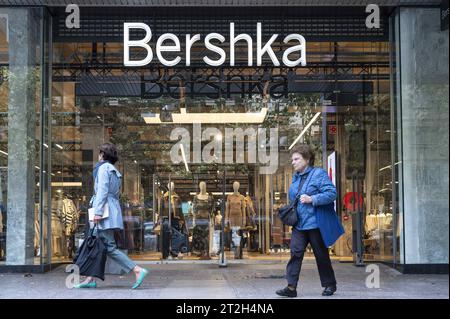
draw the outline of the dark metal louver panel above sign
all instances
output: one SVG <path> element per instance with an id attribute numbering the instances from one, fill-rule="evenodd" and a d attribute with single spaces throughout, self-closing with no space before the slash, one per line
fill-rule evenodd
<path id="1" fill-rule="evenodd" d="M 290 6 L 355 6 L 364 6 L 375 2 L 372 0 L 275 0 L 186 0 L 79 0 L 75 1 L 71 0 L 1 0 L 0 4 L 9 5 L 36 5 L 59 6 L 70 4 L 74 2 L 81 6 L 165 6 L 169 7 L 180 6 L 228 6 L 232 7 L 241 6 Z M 439 5 L 441 0 L 379 0 L 375 3 L 385 6 L 408 5 Z"/>
<path id="2" fill-rule="evenodd" d="M 235 22 L 235 34 L 246 33 L 256 40 L 256 22 L 262 22 L 263 38 L 269 38 L 273 34 L 279 34 L 282 40 L 287 34 L 296 33 L 301 34 L 309 41 L 379 41 L 388 39 L 388 18 L 380 18 L 380 29 L 367 29 L 364 16 L 349 16 L 335 17 L 331 16 L 317 17 L 283 17 L 277 16 L 256 18 L 252 17 L 228 16 L 194 17 L 183 17 L 161 16 L 150 17 L 134 16 L 82 16 L 79 29 L 68 29 L 65 25 L 65 16 L 59 16 L 54 19 L 54 41 L 61 42 L 70 42 L 74 41 L 85 42 L 123 42 L 123 23 L 128 22 L 140 22 L 148 24 L 152 31 L 152 41 L 163 33 L 174 33 L 182 39 L 185 34 L 199 34 L 203 36 L 214 31 L 229 38 L 229 22 Z"/>

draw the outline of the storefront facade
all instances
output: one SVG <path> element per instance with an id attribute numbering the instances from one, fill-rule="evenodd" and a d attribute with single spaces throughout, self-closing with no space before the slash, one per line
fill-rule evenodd
<path id="1" fill-rule="evenodd" d="M 290 229 L 282 225 L 276 215 L 277 208 L 289 202 L 287 196 L 293 173 L 290 163 L 290 150 L 295 144 L 308 143 L 316 149 L 316 166 L 326 169 L 339 191 L 335 207 L 346 232 L 330 250 L 334 259 L 361 263 L 386 262 L 405 272 L 448 272 L 448 29 L 440 26 L 440 1 L 427 6 L 391 1 L 380 7 L 379 25 L 368 28 L 366 4 L 326 6 L 271 6 L 262 2 L 258 7 L 206 4 L 184 7 L 166 2 L 155 7 L 137 6 L 130 4 L 120 7 L 80 6 L 79 28 L 73 11 L 58 3 L 0 7 L 0 93 L 1 107 L 0 178 L 2 217 L 0 221 L 0 269 L 48 269 L 52 264 L 70 261 L 86 230 L 88 204 L 93 191 L 92 171 L 100 144 L 110 141 L 119 147 L 120 159 L 117 165 L 122 174 L 122 204 L 125 230 L 117 233 L 118 246 L 136 260 L 207 260 L 218 264 L 240 259 L 285 261 L 289 256 Z"/>

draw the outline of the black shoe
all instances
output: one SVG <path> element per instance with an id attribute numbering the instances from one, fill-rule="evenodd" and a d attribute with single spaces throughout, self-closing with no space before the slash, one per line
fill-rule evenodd
<path id="1" fill-rule="evenodd" d="M 330 286 L 326 287 L 322 293 L 322 296 L 330 296 L 334 294 L 334 291 L 335 293 L 337 289 L 336 286 Z"/>
<path id="2" fill-rule="evenodd" d="M 294 288 L 294 290 L 287 288 L 289 287 L 284 287 L 286 288 L 278 290 L 276 292 L 277 295 L 287 297 L 297 297 L 297 292 Z"/>

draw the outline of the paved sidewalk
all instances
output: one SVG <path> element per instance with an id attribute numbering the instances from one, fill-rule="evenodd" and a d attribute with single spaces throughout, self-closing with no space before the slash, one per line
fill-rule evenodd
<path id="1" fill-rule="evenodd" d="M 46 274 L 34 274 L 30 277 L 23 274 L 0 274 L 0 298 L 25 298 L 78 299 L 88 298 L 105 299 L 151 298 L 176 299 L 267 299 L 278 298 L 274 291 L 286 285 L 284 277 L 285 263 L 275 262 L 268 262 L 256 264 L 242 263 L 230 263 L 227 268 L 219 268 L 216 264 L 196 263 L 183 263 L 157 264 L 156 263 L 139 263 L 149 269 L 150 273 L 143 285 L 137 290 L 130 289 L 134 279 L 134 275 L 108 275 L 104 282 L 99 281 L 97 289 L 68 289 L 65 284 L 67 275 L 64 265 Z M 350 263 L 333 262 L 338 284 L 338 291 L 332 298 L 359 299 L 392 299 L 401 298 L 414 299 L 418 298 L 437 299 L 449 299 L 449 275 L 404 275 L 382 264 L 378 264 L 380 271 L 380 288 L 367 288 L 365 284 L 368 274 L 363 267 L 356 267 Z M 330 298 L 321 296 L 321 287 L 314 259 L 304 261 L 299 284 L 299 298 L 313 299 L 318 298 Z"/>

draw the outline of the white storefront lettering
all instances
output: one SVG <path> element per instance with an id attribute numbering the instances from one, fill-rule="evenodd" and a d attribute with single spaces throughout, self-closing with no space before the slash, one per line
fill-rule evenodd
<path id="1" fill-rule="evenodd" d="M 149 44 L 152 37 L 152 32 L 149 26 L 144 23 L 132 22 L 134 23 L 124 23 L 124 66 L 147 66 L 153 59 L 153 50 Z M 164 33 L 156 40 L 156 56 L 161 64 L 165 66 L 175 66 L 181 62 L 181 48 L 179 37 L 171 33 Z M 286 48 L 282 55 L 282 62 L 286 67 L 306 66 L 306 40 L 301 34 L 289 34 L 284 38 L 283 43 L 288 45 L 293 41 L 298 44 Z M 227 59 L 226 52 L 220 45 L 228 40 L 222 35 L 218 33 L 209 33 L 204 38 L 204 45 L 206 49 L 217 54 L 219 58 L 214 59 L 204 55 L 203 60 L 206 64 L 216 67 L 223 65 Z M 262 25 L 259 21 L 256 26 L 257 31 L 256 48 L 256 66 L 262 66 L 263 56 L 267 54 L 274 66 L 280 66 L 280 63 L 272 47 L 279 35 L 274 33 L 266 43 L 262 43 Z M 230 66 L 235 66 L 235 46 L 238 41 L 247 41 L 247 66 L 253 66 L 253 41 L 250 35 L 246 34 L 241 34 L 235 35 L 235 25 L 231 21 L 230 26 L 229 40 Z M 201 34 L 195 34 L 195 35 L 185 34 L 185 62 L 186 66 L 191 66 L 191 50 L 194 43 L 201 40 Z M 137 47 L 144 48 L 147 52 L 145 58 L 140 60 L 130 60 L 130 48 Z M 130 30 L 139 29 L 145 31 L 145 35 L 143 39 L 137 40 L 130 40 Z M 180 52 L 180 54 L 169 60 L 162 54 L 165 52 Z M 296 53 L 300 56 L 294 60 L 290 59 L 289 55 Z"/>

